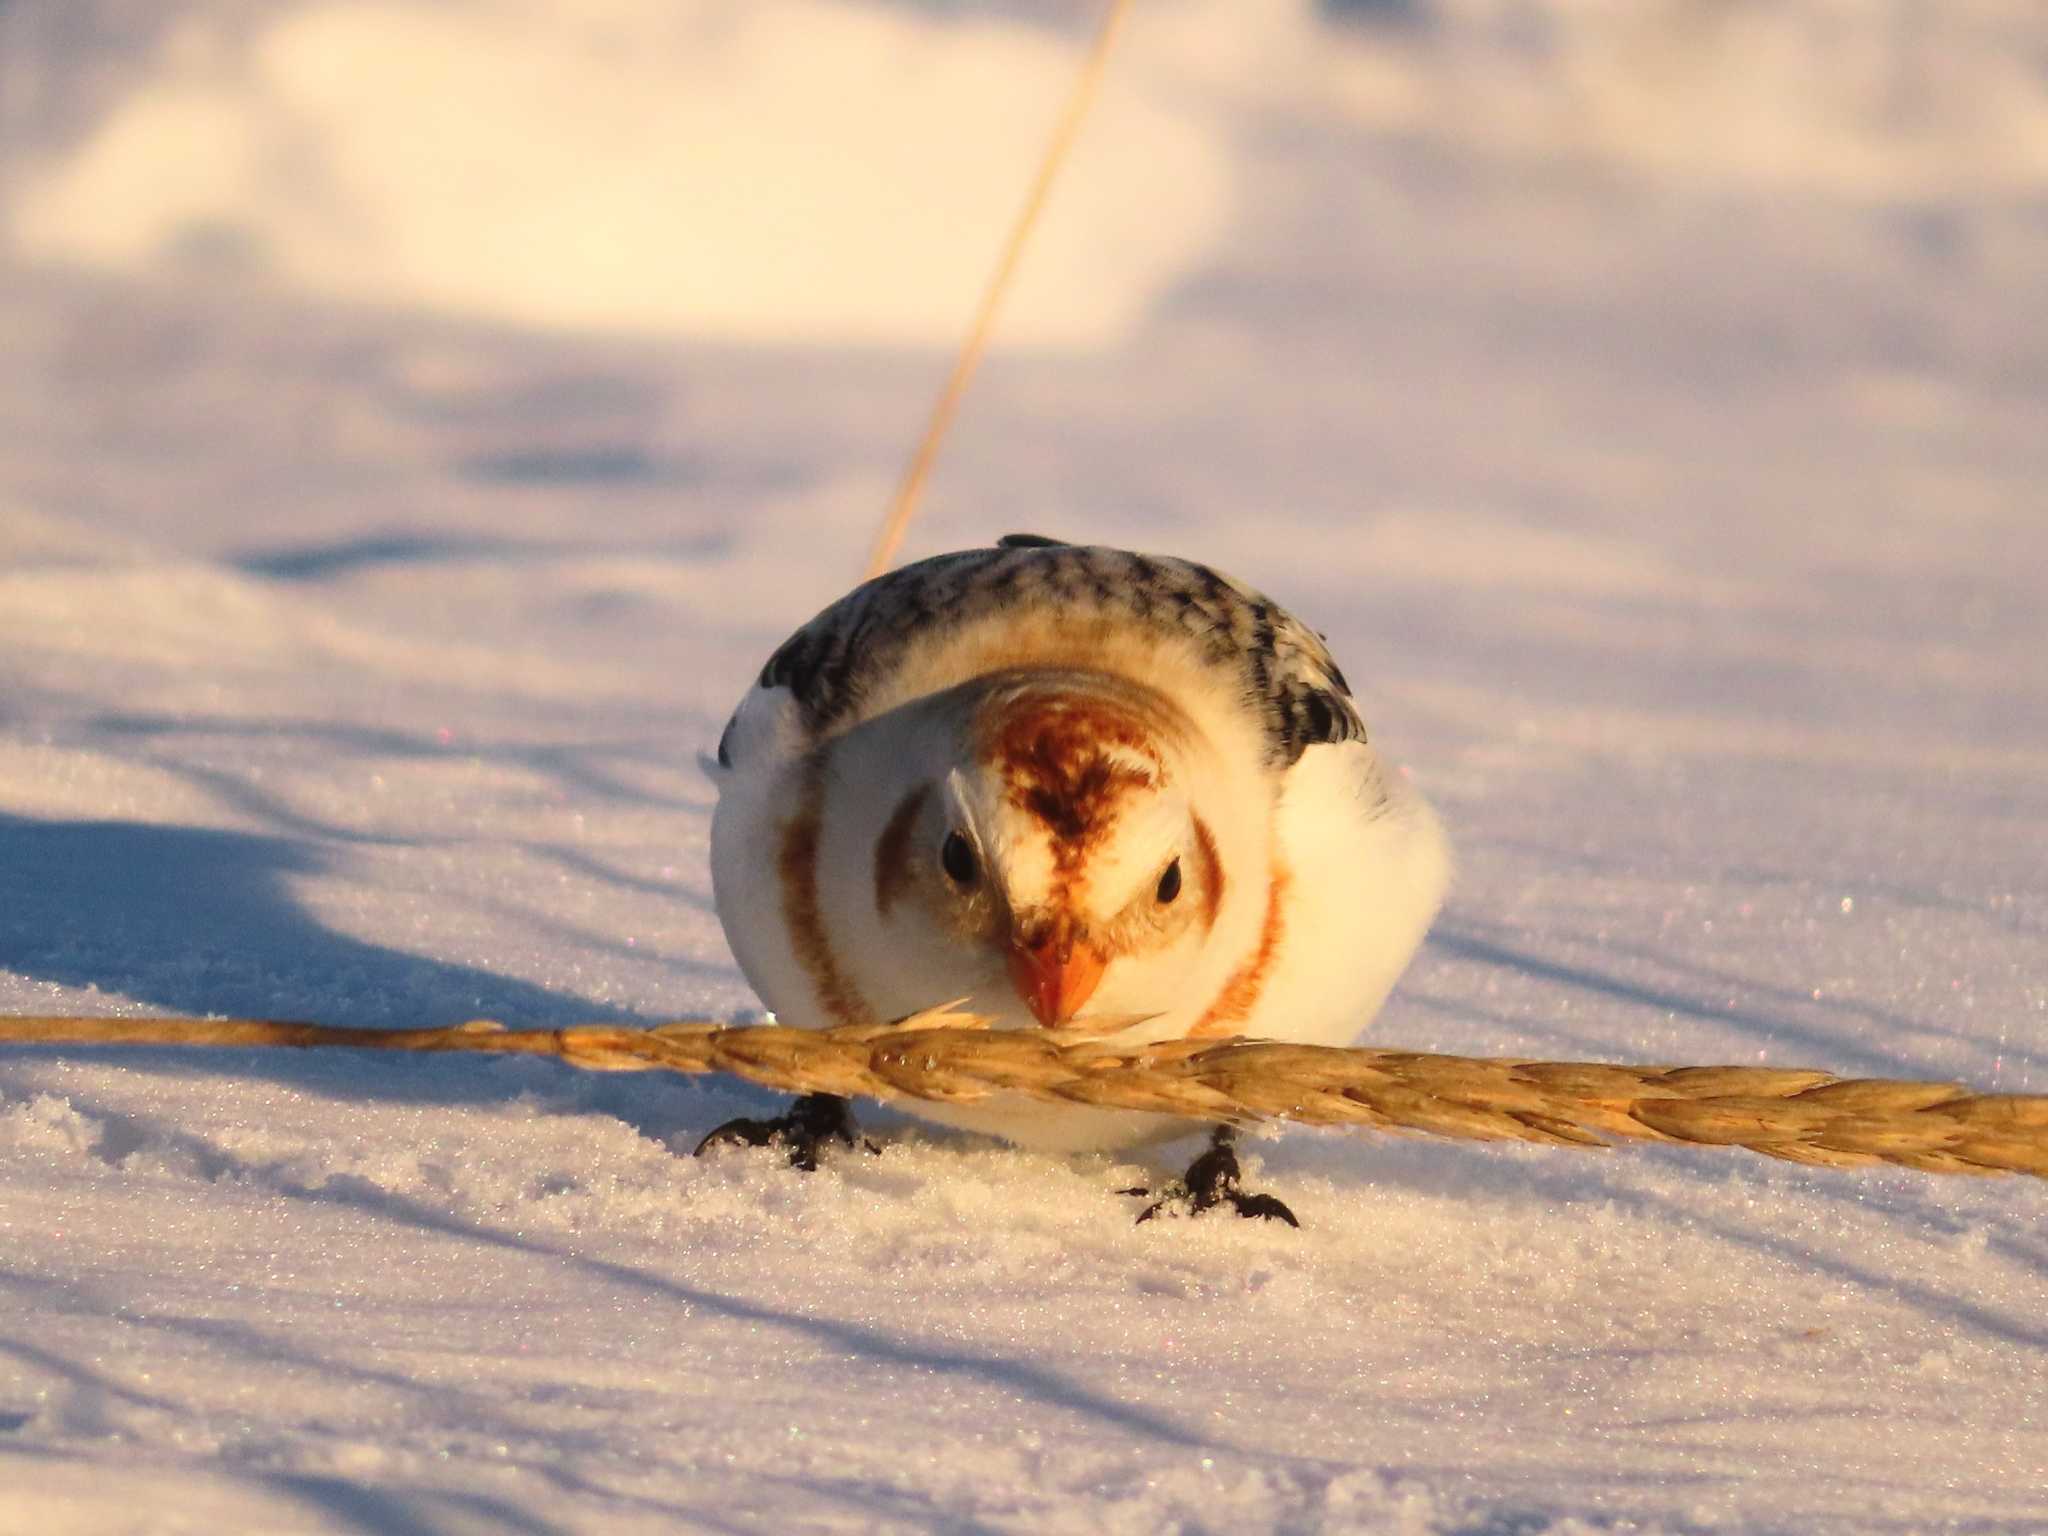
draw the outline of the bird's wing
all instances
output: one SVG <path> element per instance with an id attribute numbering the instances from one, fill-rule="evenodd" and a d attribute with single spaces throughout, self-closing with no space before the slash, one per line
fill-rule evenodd
<path id="1" fill-rule="evenodd" d="M 876 577 L 826 608 L 777 649 L 759 676 L 762 689 L 788 689 L 814 740 L 860 719 L 863 700 L 901 662 L 910 644 L 999 619 L 1007 612 L 1061 611 L 1079 619 L 1105 617 L 1180 640 L 1192 639 L 1203 662 L 1231 674 L 1243 701 L 1260 715 L 1270 761 L 1289 766 L 1312 744 L 1367 738 L 1345 679 L 1320 637 L 1270 600 L 1200 564 L 1174 558 L 1062 543 L 1032 535 L 1010 535 L 996 546 L 936 556 Z"/>

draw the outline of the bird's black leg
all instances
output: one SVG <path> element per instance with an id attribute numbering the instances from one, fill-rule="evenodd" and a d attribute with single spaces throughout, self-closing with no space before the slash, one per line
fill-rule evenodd
<path id="1" fill-rule="evenodd" d="M 1298 1229 L 1300 1223 L 1285 1203 L 1270 1194 L 1246 1194 L 1241 1187 L 1241 1170 L 1235 1149 L 1236 1129 L 1226 1124 L 1214 1128 L 1209 1147 L 1188 1166 L 1178 1190 L 1172 1190 L 1142 1211 L 1137 1220 L 1140 1224 L 1184 1202 L 1195 1215 L 1226 1203 L 1242 1217 L 1281 1220 Z"/>
<path id="2" fill-rule="evenodd" d="M 787 1147 L 790 1166 L 807 1172 L 817 1169 L 819 1151 L 832 1142 L 878 1154 L 880 1147 L 860 1136 L 845 1097 L 815 1092 L 797 1098 L 782 1116 L 772 1119 L 736 1118 L 713 1129 L 694 1149 L 698 1157 L 714 1146 Z"/>

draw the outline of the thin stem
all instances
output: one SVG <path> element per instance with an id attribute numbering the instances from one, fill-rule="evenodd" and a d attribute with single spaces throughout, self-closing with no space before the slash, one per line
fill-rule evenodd
<path id="1" fill-rule="evenodd" d="M 997 313 L 1053 183 L 1095 95 L 1108 58 L 1129 7 L 1130 0 L 1112 0 L 980 302 L 971 327 L 930 416 L 926 429 L 910 460 L 870 553 L 864 577 L 871 579 L 889 568 L 906 532 L 942 442 L 990 339 Z"/>

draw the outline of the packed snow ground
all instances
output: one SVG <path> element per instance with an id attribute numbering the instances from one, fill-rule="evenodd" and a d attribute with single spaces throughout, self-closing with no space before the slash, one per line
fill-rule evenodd
<path id="1" fill-rule="evenodd" d="M 1187 240 L 1121 269 L 1110 241 L 1088 306 L 1046 309 L 984 374 L 940 470 L 915 553 L 1026 529 L 1196 555 L 1258 582 L 1329 632 L 1375 732 L 1441 807 L 1460 851 L 1453 901 L 1371 1036 L 1424 1049 L 1634 1060 L 1799 1064 L 2048 1093 L 2048 668 L 2039 587 L 2048 563 L 2048 222 L 2038 17 L 2027 5 L 1850 13 L 1817 3 L 1731 14 L 1711 39 L 1595 9 L 1474 4 L 1327 35 L 1277 3 L 1254 71 L 1238 10 L 1191 4 L 1132 28 L 1118 70 L 1152 123 L 1208 169 L 1170 190 L 1104 144 L 1092 201 L 1183 208 Z M 754 1531 L 2027 1532 L 2048 1529 L 2048 1196 L 2038 1184 L 1810 1170 L 1699 1150 L 1585 1154 L 1290 1132 L 1256 1144 L 1256 1183 L 1291 1202 L 1305 1230 L 1220 1220 L 1132 1225 L 1135 1164 L 1026 1155 L 868 1106 L 887 1149 L 801 1178 L 760 1157 L 688 1158 L 696 1136 L 767 1094 L 525 1062 L 0 1048 L 0 1532 Z M 210 6 L 15 6 L 0 14 L 14 220 L 0 295 L 0 1011 L 287 1013 L 357 1024 L 741 1016 L 754 1006 L 709 908 L 703 751 L 766 649 L 849 581 L 944 360 L 919 316 L 856 350 L 822 296 L 813 337 L 742 319 L 711 341 L 628 283 L 612 336 L 577 334 L 559 293 L 436 313 L 431 284 L 394 244 L 327 289 L 295 265 L 307 209 L 252 197 L 117 251 L 91 244 L 136 209 L 45 225 L 23 214 L 109 174 L 124 112 L 211 80 L 293 22 L 226 0 Z M 930 6 L 767 7 L 800 43 L 813 10 L 939 71 L 981 34 Z M 947 330 L 1008 206 L 983 187 L 948 221 Z M 1072 7 L 1008 5 L 991 25 L 1019 59 L 1071 36 Z M 521 60 L 546 11 L 497 0 L 459 12 Z M 291 9 L 394 55 L 391 4 Z M 636 58 L 621 113 L 651 101 L 645 6 L 615 0 Z M 364 152 L 293 122 L 307 186 Z M 790 124 L 790 60 L 729 96 Z M 395 230 L 412 203 L 375 179 L 348 183 Z"/>

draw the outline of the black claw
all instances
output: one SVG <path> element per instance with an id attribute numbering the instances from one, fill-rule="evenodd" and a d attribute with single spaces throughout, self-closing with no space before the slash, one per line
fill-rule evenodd
<path id="1" fill-rule="evenodd" d="M 1168 1210 L 1184 1206 L 1194 1215 L 1222 1205 L 1229 1205 L 1240 1217 L 1279 1220 L 1299 1229 L 1299 1221 L 1285 1203 L 1269 1194 L 1246 1194 L 1241 1187 L 1241 1168 L 1235 1152 L 1235 1129 L 1219 1125 L 1212 1134 L 1210 1147 L 1193 1160 L 1180 1182 L 1141 1212 L 1136 1221 L 1141 1224 Z M 1121 1191 L 1126 1194 L 1145 1195 L 1152 1191 L 1143 1188 Z"/>
<path id="2" fill-rule="evenodd" d="M 1300 1223 L 1287 1205 L 1276 1197 L 1268 1194 L 1245 1195 L 1233 1192 L 1227 1197 L 1241 1217 L 1280 1220 L 1299 1230 Z"/>
<path id="3" fill-rule="evenodd" d="M 713 1146 L 743 1145 L 751 1147 L 767 1146 L 783 1129 L 782 1122 L 747 1118 L 730 1120 L 718 1126 L 700 1140 L 693 1155 L 702 1157 Z"/>
<path id="4" fill-rule="evenodd" d="M 700 1157 L 713 1146 L 787 1147 L 790 1166 L 803 1171 L 816 1171 L 819 1151 L 830 1143 L 859 1148 L 876 1155 L 881 1151 L 877 1144 L 859 1135 L 846 1098 L 820 1093 L 800 1096 L 783 1115 L 774 1119 L 736 1118 L 715 1128 L 700 1141 L 693 1154 Z"/>

